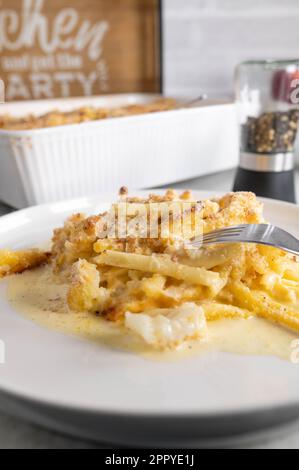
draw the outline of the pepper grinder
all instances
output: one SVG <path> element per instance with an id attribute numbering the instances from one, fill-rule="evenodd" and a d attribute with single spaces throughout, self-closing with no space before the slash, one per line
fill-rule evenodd
<path id="1" fill-rule="evenodd" d="M 240 158 L 233 189 L 235 191 L 253 191 L 259 196 L 282 200 L 295 203 L 294 156 L 294 147 L 297 134 L 299 113 L 299 60 L 293 61 L 267 61 L 250 61 L 239 64 L 236 70 L 236 101 L 240 126 Z"/>

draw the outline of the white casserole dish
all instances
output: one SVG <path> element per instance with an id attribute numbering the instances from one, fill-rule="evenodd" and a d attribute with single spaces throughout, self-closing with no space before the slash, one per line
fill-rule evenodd
<path id="1" fill-rule="evenodd" d="M 124 185 L 138 189 L 168 184 L 236 166 L 238 159 L 238 131 L 234 103 L 207 102 L 204 106 L 125 117 L 47 128 L 19 131 L 0 130 L 0 200 L 14 207 L 18 208 L 70 198 L 95 195 L 100 192 L 113 191 Z M 14 116 L 22 116 L 30 113 L 39 115 L 55 109 L 65 111 L 88 105 L 99 106 L 117 106 L 135 103 L 145 103 L 154 100 L 157 95 L 131 94 L 100 97 L 51 100 L 5 104 L 0 106 L 0 114 L 10 114 Z"/>

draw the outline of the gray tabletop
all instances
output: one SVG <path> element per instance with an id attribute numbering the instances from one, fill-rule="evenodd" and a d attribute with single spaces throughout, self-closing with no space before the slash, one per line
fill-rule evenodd
<path id="1" fill-rule="evenodd" d="M 0 413 L 0 449 L 11 448 L 32 448 L 36 449 L 59 448 L 108 448 L 103 445 L 97 445 L 83 441 L 77 440 L 51 432 L 30 424 L 26 423 L 15 417 L 8 416 L 4 413 Z M 289 426 L 278 429 L 258 440 L 259 444 L 245 444 L 241 447 L 252 448 L 285 449 L 299 449 L 299 423 L 293 423 Z M 172 185 L 172 187 L 181 187 L 202 190 L 214 190 L 218 192 L 231 190 L 233 177 L 233 172 L 229 171 L 198 178 L 190 181 Z M 0 203 L 0 215 L 8 214 L 12 209 Z M 299 170 L 296 175 L 297 185 L 298 191 L 299 189 Z M 299 200 L 299 190 L 296 194 Z"/>

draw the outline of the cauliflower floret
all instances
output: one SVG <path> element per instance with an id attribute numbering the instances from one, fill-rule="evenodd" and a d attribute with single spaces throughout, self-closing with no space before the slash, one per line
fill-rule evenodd
<path id="1" fill-rule="evenodd" d="M 130 312 L 125 312 L 125 325 L 127 328 L 143 338 L 145 342 L 158 349 L 171 349 L 178 346 L 188 339 L 202 339 L 206 337 L 207 333 L 207 327 L 203 308 L 193 303 L 186 303 L 183 306 L 171 309 L 158 309 L 139 314 L 134 314 Z"/>
<path id="2" fill-rule="evenodd" d="M 100 274 L 94 264 L 90 263 L 83 259 L 81 259 L 73 264 L 71 275 L 71 282 L 67 297 L 68 304 L 71 310 L 80 311 L 101 312 L 104 308 L 109 298 L 108 290 L 99 286 L 100 282 Z"/>

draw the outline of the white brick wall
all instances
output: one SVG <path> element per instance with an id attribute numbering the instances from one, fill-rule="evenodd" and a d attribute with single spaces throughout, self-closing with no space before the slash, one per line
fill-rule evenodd
<path id="1" fill-rule="evenodd" d="M 291 58 L 299 56 L 299 0 L 163 0 L 164 28 L 164 88 L 167 94 L 196 95 L 206 91 L 210 96 L 223 97 L 233 95 L 233 71 L 236 64 L 243 60 L 255 58 Z"/>

